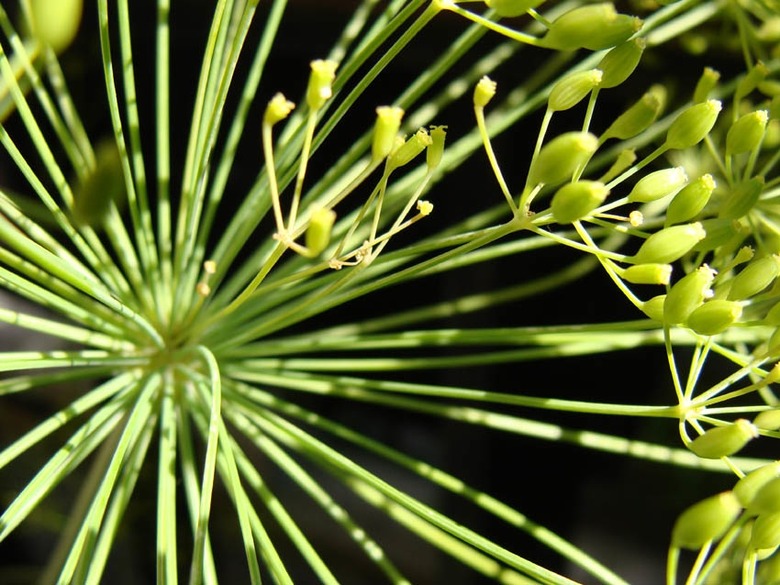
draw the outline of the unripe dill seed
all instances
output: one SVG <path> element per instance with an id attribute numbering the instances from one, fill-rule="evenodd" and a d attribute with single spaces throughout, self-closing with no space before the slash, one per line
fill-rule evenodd
<path id="1" fill-rule="evenodd" d="M 726 491 L 698 502 L 685 510 L 678 518 L 673 528 L 672 535 L 672 546 L 695 550 L 700 548 L 705 544 L 722 536 L 737 517 L 741 510 L 741 506 L 732 492 Z"/>
<path id="2" fill-rule="evenodd" d="M 688 445 L 689 449 L 699 457 L 709 459 L 715 459 L 732 455 L 738 452 L 751 440 L 758 436 L 758 432 L 755 426 L 749 421 L 745 419 L 738 419 L 733 423 L 711 428 L 695 439 Z"/>
<path id="3" fill-rule="evenodd" d="M 551 202 L 551 209 L 554 219 L 561 224 L 567 224 L 585 217 L 604 202 L 610 191 L 603 183 L 595 181 L 578 181 L 573 183 L 569 183 L 561 187 L 554 195 Z"/>
<path id="4" fill-rule="evenodd" d="M 706 233 L 700 221 L 688 224 L 684 224 L 661 229 L 647 238 L 638 251 L 630 260 L 634 263 L 638 264 L 651 263 L 670 263 L 676 261 L 692 249 L 695 244 L 704 239 Z"/>
<path id="5" fill-rule="evenodd" d="M 737 120 L 729 129 L 726 139 L 726 155 L 734 155 L 752 151 L 759 146 L 764 136 L 768 121 L 768 114 L 767 110 L 758 110 L 744 115 Z"/>
<path id="6" fill-rule="evenodd" d="M 672 225 L 692 220 L 703 210 L 709 201 L 716 186 L 716 183 L 711 174 L 705 174 L 688 184 L 674 196 L 667 209 L 665 221 L 666 226 Z"/>
<path id="7" fill-rule="evenodd" d="M 640 179 L 628 195 L 628 201 L 633 202 L 652 202 L 675 194 L 687 184 L 688 178 L 684 168 L 682 167 L 675 167 L 673 168 L 663 169 L 656 171 L 650 173 Z"/>
<path id="8" fill-rule="evenodd" d="M 528 177 L 528 185 L 544 184 L 554 186 L 570 179 L 575 171 L 591 157 L 598 147 L 598 139 L 592 134 L 585 132 L 569 132 L 558 136 L 542 147 L 536 158 L 532 162 Z"/>
<path id="9" fill-rule="evenodd" d="M 641 29 L 643 21 L 637 17 L 618 13 L 611 2 L 604 2 L 575 8 L 563 14 L 554 21 L 545 35 L 540 41 L 540 45 L 547 48 L 561 50 L 572 50 L 583 48 L 594 50 L 600 50 L 610 48 L 624 42 Z"/>
<path id="10" fill-rule="evenodd" d="M 602 71 L 602 77 L 599 87 L 603 89 L 612 88 L 622 84 L 635 70 L 640 60 L 647 43 L 643 38 L 639 37 L 621 44 L 611 49 L 598 64 L 597 68 Z"/>
<path id="11" fill-rule="evenodd" d="M 718 216 L 722 218 L 736 219 L 747 215 L 755 206 L 759 199 L 765 184 L 765 179 L 761 176 L 756 176 L 749 180 L 740 182 L 729 191 L 725 199 L 721 204 L 718 211 Z"/>
<path id="12" fill-rule="evenodd" d="M 684 149 L 696 145 L 708 135 L 712 129 L 722 108 L 721 101 L 711 99 L 704 102 L 691 106 L 680 114 L 672 123 L 667 132 L 665 146 L 670 149 Z"/>
<path id="13" fill-rule="evenodd" d="M 602 71 L 599 69 L 591 69 L 591 70 L 576 72 L 569 75 L 558 82 L 552 89 L 548 99 L 548 109 L 553 112 L 567 110 L 575 106 L 591 92 L 595 87 L 599 86 L 602 79 Z"/>
<path id="14" fill-rule="evenodd" d="M 666 97 L 666 89 L 660 85 L 654 85 L 635 103 L 615 119 L 601 136 L 601 142 L 614 138 L 621 140 L 625 140 L 636 136 L 648 128 L 659 116 L 665 105 Z"/>
<path id="15" fill-rule="evenodd" d="M 739 302 L 720 299 L 713 299 L 694 309 L 687 320 L 686 325 L 699 334 L 709 336 L 721 333 L 738 321 L 742 314 L 742 306 Z"/>
<path id="16" fill-rule="evenodd" d="M 57 53 L 64 51 L 72 42 L 75 38 L 80 26 L 83 9 L 83 0 L 30 0 L 30 12 L 32 32 L 37 39 L 44 44 L 49 46 Z"/>
<path id="17" fill-rule="evenodd" d="M 745 509 L 750 508 L 757 493 L 770 481 L 780 477 L 780 460 L 775 462 L 760 466 L 738 480 L 734 486 L 733 491 L 740 503 Z"/>
<path id="18" fill-rule="evenodd" d="M 673 285 L 667 294 L 667 298 L 664 304 L 664 322 L 670 325 L 675 325 L 685 322 L 694 310 L 704 303 L 705 299 L 713 295 L 710 286 L 714 280 L 715 272 L 705 264 L 694 271 L 686 275 Z"/>

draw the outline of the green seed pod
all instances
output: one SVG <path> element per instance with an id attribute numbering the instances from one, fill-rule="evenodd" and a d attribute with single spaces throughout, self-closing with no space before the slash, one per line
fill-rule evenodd
<path id="1" fill-rule="evenodd" d="M 575 171 L 591 157 L 598 147 L 598 139 L 593 135 L 586 132 L 569 132 L 558 136 L 542 147 L 536 158 L 532 162 L 528 176 L 528 184 L 535 185 L 542 183 L 554 186 L 562 183 L 570 179 Z"/>
<path id="2" fill-rule="evenodd" d="M 760 412 L 754 419 L 754 424 L 760 429 L 768 431 L 776 431 L 780 429 L 780 407 Z"/>
<path id="3" fill-rule="evenodd" d="M 780 477 L 768 477 L 757 489 L 754 493 L 747 511 L 752 514 L 771 514 L 780 513 Z"/>
<path id="4" fill-rule="evenodd" d="M 776 353 L 780 350 L 780 327 L 777 327 L 769 338 L 767 342 L 767 347 L 769 352 Z"/>
<path id="5" fill-rule="evenodd" d="M 276 93 L 269 102 L 264 113 L 264 123 L 266 124 L 273 125 L 287 118 L 295 107 L 294 103 L 286 99 L 282 93 Z"/>
<path id="6" fill-rule="evenodd" d="M 643 52 L 646 46 L 646 41 L 641 37 L 630 40 L 615 47 L 608 52 L 600 62 L 597 68 L 603 72 L 602 79 L 600 85 L 601 88 L 613 88 L 623 83 L 635 70 L 641 58 Z"/>
<path id="7" fill-rule="evenodd" d="M 389 155 L 393 150 L 398 133 L 400 129 L 401 121 L 405 111 L 399 107 L 391 106 L 381 106 L 376 109 L 377 116 L 373 132 L 372 157 L 375 162 L 383 159 Z"/>
<path id="8" fill-rule="evenodd" d="M 731 219 L 736 219 L 745 216 L 756 204 L 763 190 L 765 183 L 764 177 L 760 176 L 756 176 L 749 180 L 737 184 L 728 194 L 726 198 L 721 204 L 718 213 L 719 217 Z"/>
<path id="9" fill-rule="evenodd" d="M 621 278 L 626 281 L 635 284 L 650 284 L 667 285 L 670 281 L 673 267 L 669 264 L 663 264 L 653 263 L 651 264 L 640 264 L 628 267 L 620 274 Z"/>
<path id="10" fill-rule="evenodd" d="M 706 237 L 692 249 L 697 252 L 707 252 L 729 244 L 733 239 L 737 238 L 741 241 L 745 236 L 745 227 L 737 220 L 715 218 L 711 218 L 700 221 L 706 233 Z"/>
<path id="11" fill-rule="evenodd" d="M 575 106 L 591 92 L 595 87 L 599 86 L 602 79 L 602 71 L 599 69 L 591 69 L 591 70 L 576 72 L 569 75 L 560 80 L 552 89 L 548 99 L 548 110 L 553 112 L 566 110 Z"/>
<path id="12" fill-rule="evenodd" d="M 425 129 L 421 128 L 398 148 L 393 151 L 388 159 L 387 165 L 389 169 L 394 169 L 406 165 L 423 152 L 426 148 L 432 144 L 432 140 L 429 133 Z"/>
<path id="13" fill-rule="evenodd" d="M 769 310 L 763 321 L 765 325 L 776 327 L 780 326 L 780 302 L 778 302 Z"/>
<path id="14" fill-rule="evenodd" d="M 318 255 L 329 245 L 332 228 L 335 222 L 336 214 L 332 209 L 320 208 L 313 212 L 305 234 L 305 244 L 310 256 L 314 257 Z"/>
<path id="15" fill-rule="evenodd" d="M 544 2 L 544 0 L 485 0 L 485 4 L 490 8 L 494 9 L 500 17 L 516 17 L 524 14 L 529 10 L 535 8 Z"/>
<path id="16" fill-rule="evenodd" d="M 780 544 L 780 512 L 771 514 L 760 514 L 753 523 L 751 534 L 750 547 L 755 550 L 775 548 Z"/>
<path id="17" fill-rule="evenodd" d="M 622 149 L 616 159 L 608 170 L 599 180 L 604 183 L 608 182 L 619 175 L 631 166 L 636 161 L 637 157 L 634 149 Z"/>
<path id="18" fill-rule="evenodd" d="M 634 264 L 655 263 L 670 263 L 679 259 L 692 249 L 694 245 L 707 235 L 700 221 L 688 224 L 684 224 L 661 229 L 647 238 L 638 251 L 631 259 Z"/>
<path id="19" fill-rule="evenodd" d="M 429 171 L 437 168 L 440 163 L 442 158 L 446 136 L 446 126 L 431 126 L 430 135 L 432 141 L 431 145 L 427 148 L 426 155 L 426 161 Z"/>
<path id="20" fill-rule="evenodd" d="M 776 554 L 759 562 L 757 573 L 757 583 L 768 585 L 777 585 L 780 581 L 780 555 Z"/>
<path id="21" fill-rule="evenodd" d="M 780 477 L 780 460 L 775 462 L 760 466 L 744 476 L 737 481 L 733 489 L 735 495 L 742 506 L 747 509 L 753 505 L 753 501 L 758 492 L 770 481 Z"/>
<path id="22" fill-rule="evenodd" d="M 675 194 L 687 184 L 688 178 L 683 166 L 659 170 L 649 173 L 639 180 L 631 191 L 628 196 L 628 201 L 633 202 L 652 202 Z"/>
<path id="23" fill-rule="evenodd" d="M 752 151 L 759 146 L 764 136 L 766 129 L 769 117 L 767 110 L 758 110 L 741 116 L 729 129 L 726 139 L 726 155 L 734 155 Z"/>
<path id="24" fill-rule="evenodd" d="M 120 207 L 124 206 L 126 199 L 126 189 L 122 166 L 122 159 L 113 137 L 99 142 L 95 152 L 96 161 L 95 168 L 74 187 L 73 194 L 74 201 L 72 211 L 72 216 L 75 223 L 81 226 L 99 227 L 106 219 L 112 203 Z"/>
<path id="25" fill-rule="evenodd" d="M 690 443 L 687 447 L 698 456 L 707 459 L 715 459 L 735 454 L 739 451 L 752 439 L 758 437 L 758 431 L 752 423 L 745 419 L 738 419 L 732 424 L 710 428 Z"/>
<path id="26" fill-rule="evenodd" d="M 601 136 L 601 143 L 612 138 L 623 140 L 636 136 L 653 124 L 660 114 L 664 107 L 666 99 L 666 89 L 660 85 L 654 85 L 635 103 L 627 110 L 617 117 Z"/>
<path id="27" fill-rule="evenodd" d="M 675 325 L 685 322 L 694 310 L 703 304 L 706 298 L 712 295 L 710 287 L 714 279 L 715 272 L 705 264 L 694 271 L 686 275 L 673 285 L 667 294 L 667 298 L 664 307 L 664 324 Z"/>
<path id="28" fill-rule="evenodd" d="M 780 119 L 780 96 L 774 96 L 771 100 L 769 105 L 769 109 L 768 109 L 770 120 L 776 120 Z"/>
<path id="29" fill-rule="evenodd" d="M 677 224 L 693 219 L 702 211 L 709 201 L 712 194 L 716 186 L 716 183 L 711 174 L 705 174 L 688 184 L 674 196 L 667 209 L 665 221 L 666 226 Z"/>
<path id="30" fill-rule="evenodd" d="M 780 255 L 771 254 L 754 260 L 749 263 L 742 271 L 733 278 L 728 296 L 728 300 L 741 300 L 749 298 L 757 294 L 767 288 L 780 274 Z"/>
<path id="31" fill-rule="evenodd" d="M 311 72 L 307 88 L 306 97 L 307 103 L 312 110 L 319 110 L 332 95 L 332 84 L 335 78 L 335 74 L 338 62 L 330 60 L 316 60 L 311 62 Z"/>
<path id="32" fill-rule="evenodd" d="M 602 183 L 594 181 L 577 181 L 563 186 L 554 194 L 551 203 L 551 209 L 553 217 L 558 224 L 569 224 L 586 216 L 604 202 L 610 190 Z"/>
<path id="33" fill-rule="evenodd" d="M 702 103 L 707 100 L 711 91 L 713 90 L 720 78 L 720 73 L 712 68 L 706 67 L 704 70 L 697 83 L 692 100 L 694 104 Z"/>
<path id="34" fill-rule="evenodd" d="M 646 301 L 642 304 L 641 309 L 649 318 L 659 322 L 663 322 L 663 309 L 667 295 L 664 294 L 658 295 Z"/>
<path id="35" fill-rule="evenodd" d="M 83 10 L 83 0 L 30 0 L 30 14 L 32 33 L 42 43 L 50 46 L 57 53 L 61 53 L 72 43 L 79 29 Z"/>
<path id="36" fill-rule="evenodd" d="M 486 76 L 483 76 L 475 87 L 473 98 L 473 103 L 476 108 L 484 108 L 492 99 L 495 95 L 497 90 L 497 83 Z"/>
<path id="37" fill-rule="evenodd" d="M 672 123 L 667 132 L 665 146 L 670 149 L 684 149 L 696 145 L 707 136 L 713 127 L 722 108 L 721 101 L 711 99 L 691 106 L 680 114 Z"/>
<path id="38" fill-rule="evenodd" d="M 700 501 L 686 509 L 678 518 L 672 530 L 672 545 L 676 547 L 697 550 L 707 543 L 718 538 L 723 535 L 740 513 L 741 506 L 732 492 L 726 491 Z"/>
<path id="39" fill-rule="evenodd" d="M 765 80 L 769 73 L 769 70 L 763 62 L 758 61 L 745 75 L 738 84 L 734 96 L 735 102 L 738 102 L 758 87 L 759 84 Z"/>
<path id="40" fill-rule="evenodd" d="M 610 2 L 604 2 L 575 8 L 558 17 L 551 25 L 548 31 L 540 40 L 540 46 L 557 50 L 573 50 L 584 48 L 596 51 L 613 47 L 624 42 L 641 29 L 643 21 L 637 17 L 617 13 L 614 5 Z"/>
<path id="41" fill-rule="evenodd" d="M 707 336 L 716 335 L 723 332 L 736 322 L 742 315 L 742 306 L 740 302 L 718 299 L 713 299 L 694 309 L 687 319 L 687 326 L 698 334 Z"/>

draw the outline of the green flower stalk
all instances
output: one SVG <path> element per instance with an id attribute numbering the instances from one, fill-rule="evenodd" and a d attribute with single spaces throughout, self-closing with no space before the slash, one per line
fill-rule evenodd
<path id="1" fill-rule="evenodd" d="M 502 17 L 515 17 L 524 14 L 530 10 L 536 8 L 544 2 L 544 0 L 485 0 L 486 5 L 496 11 L 497 14 Z"/>

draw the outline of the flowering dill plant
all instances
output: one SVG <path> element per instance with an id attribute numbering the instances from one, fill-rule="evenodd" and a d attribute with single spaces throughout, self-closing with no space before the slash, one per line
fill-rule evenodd
<path id="1" fill-rule="evenodd" d="M 0 355 L 2 403 L 14 405 L 31 396 L 45 401 L 42 418 L 3 438 L 0 469 L 12 492 L 0 518 L 0 543 L 13 542 L 59 492 L 75 491 L 65 517 L 57 520 L 58 541 L 35 578 L 58 583 L 98 583 L 110 573 L 129 516 L 151 490 L 154 541 L 148 547 L 158 582 L 215 582 L 219 579 L 344 582 L 351 578 L 307 517 L 314 515 L 372 575 L 398 584 L 426 578 L 365 520 L 365 508 L 452 562 L 436 578 L 467 570 L 499 583 L 572 583 L 575 578 L 469 526 L 404 484 L 412 478 L 526 534 L 593 582 L 626 583 L 616 558 L 599 558 L 533 521 L 560 498 L 517 510 L 410 450 L 378 437 L 370 426 L 338 415 L 344 404 L 364 405 L 402 426 L 410 415 L 673 465 L 709 478 L 733 476 L 733 488 L 709 496 L 668 520 L 667 583 L 687 570 L 689 583 L 740 575 L 744 583 L 770 583 L 779 569 L 774 551 L 780 542 L 777 462 L 742 451 L 777 436 L 780 420 L 772 387 L 780 373 L 775 363 L 780 347 L 780 250 L 775 202 L 779 156 L 778 16 L 763 4 L 690 0 L 619 10 L 613 3 L 423 0 L 359 3 L 327 55 L 312 55 L 308 70 L 299 71 L 300 96 L 287 95 L 268 74 L 288 3 L 221 0 L 214 5 L 194 94 L 172 83 L 178 3 L 161 0 L 152 8 L 129 3 L 26 0 L 14 11 L 0 3 L 3 164 L 16 170 L 21 188 L 0 188 L 0 283 L 10 294 L 0 317 L 11 329 L 34 331 L 42 346 L 25 350 L 20 339 Z M 549 361 L 644 347 L 658 346 L 669 374 L 663 404 L 643 404 L 637 396 L 603 402 L 596 392 L 556 398 L 557 388 L 477 387 L 442 381 L 431 373 L 503 366 L 549 367 Z M 559 291 L 586 275 L 602 277 L 633 317 L 567 325 L 453 327 L 448 320 Z M 90 137 L 59 65 L 92 10 L 104 84 L 99 102 L 112 126 L 108 138 Z M 741 70 L 723 79 L 712 63 L 697 78 L 647 84 L 620 112 L 602 111 L 603 100 L 640 80 L 648 54 L 667 58 L 682 47 L 711 42 L 741 59 Z M 439 300 L 429 280 L 509 260 L 520 264 L 550 248 L 572 251 L 576 259 L 535 276 Z M 369 87 L 383 87 L 385 71 L 415 42 L 431 53 L 413 81 L 382 103 L 366 104 Z M 679 432 L 672 443 L 643 442 L 593 428 L 593 417 L 663 420 Z M 456 213 L 466 195 L 449 178 L 475 160 L 490 167 L 483 208 Z M 370 110 L 372 120 L 324 170 L 318 161 L 341 128 Z M 153 16 L 154 60 L 142 64 L 135 55 L 144 33 L 133 19 L 146 8 Z M 436 49 L 424 43 L 427 30 L 445 17 L 459 26 L 459 37 Z M 528 159 L 508 162 L 495 137 L 517 131 L 528 144 Z M 248 148 L 256 159 L 256 173 L 238 190 L 231 181 Z M 522 66 L 527 55 L 539 60 L 538 68 L 504 88 L 506 66 Z M 180 103 L 192 103 L 190 128 L 182 135 L 171 131 Z M 397 289 L 414 296 L 415 305 L 387 303 Z M 350 309 L 367 298 L 371 313 L 362 319 Z M 154 78 L 153 90 L 141 93 L 140 73 Z M 714 31 L 733 26 L 737 46 Z M 435 222 L 440 206 L 449 211 L 445 224 Z M 714 361 L 720 380 L 705 382 Z M 223 531 L 237 544 L 226 553 Z"/>

